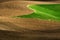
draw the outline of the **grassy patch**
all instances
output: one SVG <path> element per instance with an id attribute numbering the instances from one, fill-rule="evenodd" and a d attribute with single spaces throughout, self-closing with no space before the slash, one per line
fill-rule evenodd
<path id="1" fill-rule="evenodd" d="M 30 9 L 33 10 L 33 13 L 28 15 L 16 16 L 18 18 L 36 18 L 50 20 L 48 19 L 53 20 L 60 20 L 60 4 L 37 4 L 35 5 L 30 5 L 26 6 Z"/>

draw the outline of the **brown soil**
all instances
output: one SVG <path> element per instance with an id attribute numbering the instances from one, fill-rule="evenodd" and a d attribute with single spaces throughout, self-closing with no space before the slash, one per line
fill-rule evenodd
<path id="1" fill-rule="evenodd" d="M 32 11 L 33 10 L 29 10 L 26 6 L 26 5 L 31 4 L 42 4 L 42 3 L 46 4 L 44 3 L 48 4 L 48 2 L 35 2 L 29 1 L 31 2 L 27 1 L 13 1 L 9 2 L 6 2 L 0 3 L 0 35 L 1 35 L 0 39 L 2 40 L 21 40 L 19 39 L 24 40 L 41 40 L 39 39 L 43 40 L 47 39 L 45 40 L 59 40 L 60 38 L 60 22 L 54 21 L 50 20 L 52 21 L 48 20 L 35 19 L 29 18 L 30 19 L 22 18 L 12 18 L 13 16 L 22 15 L 30 14 Z M 52 2 L 51 1 L 51 3 L 52 3 Z M 7 39 L 7 37 L 8 37 L 8 38 Z M 15 38 L 16 38 L 17 39 L 15 39 Z"/>

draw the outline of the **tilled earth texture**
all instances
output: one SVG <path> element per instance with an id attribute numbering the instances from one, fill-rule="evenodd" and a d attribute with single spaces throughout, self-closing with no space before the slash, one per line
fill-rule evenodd
<path id="1" fill-rule="evenodd" d="M 6 2 L 1 2 L 0 5 L 0 40 L 60 40 L 60 22 L 59 21 L 45 20 L 38 19 L 30 18 L 15 18 L 12 16 L 25 15 L 30 14 L 34 11 L 28 9 L 26 6 L 29 4 L 51 4 L 49 3 L 53 4 L 51 3 L 57 4 L 54 2 L 46 2 L 32 1 L 4 1 Z"/>

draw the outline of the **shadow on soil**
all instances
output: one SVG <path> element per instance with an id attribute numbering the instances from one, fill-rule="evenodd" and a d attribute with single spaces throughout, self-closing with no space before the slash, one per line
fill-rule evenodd
<path id="1" fill-rule="evenodd" d="M 60 35 L 56 37 L 55 38 L 56 33 L 48 33 L 40 32 L 36 31 L 38 32 L 33 31 L 27 32 L 18 32 L 12 31 L 0 30 L 0 40 L 60 40 L 60 36 L 59 38 Z"/>

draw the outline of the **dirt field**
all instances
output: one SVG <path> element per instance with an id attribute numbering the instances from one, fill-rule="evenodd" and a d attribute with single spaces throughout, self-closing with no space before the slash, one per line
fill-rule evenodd
<path id="1" fill-rule="evenodd" d="M 45 20 L 38 19 L 26 18 L 28 19 L 24 18 L 13 18 L 13 16 L 24 15 L 26 15 L 32 13 L 33 11 L 28 9 L 26 6 L 26 5 L 31 4 L 42 4 L 42 3 L 44 4 L 47 3 L 45 4 L 52 3 L 54 2 L 38 2 L 33 1 L 35 2 L 31 1 L 10 1 L 12 2 L 8 1 L 10 2 L 4 2 L 0 3 L 0 40 L 60 40 L 60 22 L 55 21 L 51 21 L 47 20 L 49 21 Z"/>

